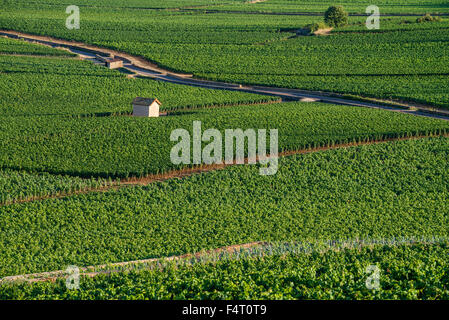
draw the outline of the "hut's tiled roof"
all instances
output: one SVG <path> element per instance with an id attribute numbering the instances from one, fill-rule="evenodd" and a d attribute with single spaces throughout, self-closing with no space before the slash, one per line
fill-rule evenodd
<path id="1" fill-rule="evenodd" d="M 133 104 L 138 105 L 149 106 L 154 103 L 152 102 L 157 102 L 160 106 L 161 104 L 161 102 L 157 99 L 149 98 L 137 97 L 133 100 Z"/>

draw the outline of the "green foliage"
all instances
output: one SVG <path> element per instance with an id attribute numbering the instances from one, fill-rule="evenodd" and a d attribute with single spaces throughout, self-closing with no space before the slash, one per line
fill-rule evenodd
<path id="1" fill-rule="evenodd" d="M 0 276 L 61 269 L 72 263 L 81 266 L 186 253 L 253 241 L 289 241 L 417 236 L 449 236 L 449 138 L 433 138 L 337 150 L 283 158 L 277 176 L 259 177 L 257 166 L 238 166 L 215 172 L 150 185 L 0 207 Z M 191 131 L 192 120 L 201 120 L 204 128 L 279 128 L 281 151 L 379 139 L 449 132 L 449 123 L 383 111 L 330 105 L 295 103 L 184 111 L 156 119 L 139 119 L 109 115 L 129 115 L 134 96 L 157 96 L 166 110 L 272 101 L 272 98 L 242 93 L 190 88 L 150 80 L 128 79 L 121 73 L 66 58 L 67 52 L 0 38 L 0 203 L 37 196 L 55 195 L 101 186 L 110 182 L 92 177 L 124 177 L 166 172 L 176 168 L 169 160 L 171 130 L 181 127 Z M 328 1 L 316 0 L 303 4 L 285 0 L 275 0 L 254 4 L 243 1 L 166 0 L 78 0 L 82 10 L 82 29 L 70 30 L 64 28 L 66 1 L 55 0 L 3 1 L 0 28 L 53 36 L 121 50 L 147 58 L 171 69 L 188 72 L 209 79 L 336 92 L 422 102 L 449 109 L 449 74 L 448 22 L 398 24 L 399 19 L 382 19 L 382 33 L 366 30 L 363 17 L 329 37 L 293 37 L 289 31 L 314 22 L 315 16 L 262 15 L 235 13 L 204 14 L 205 5 L 214 10 L 308 11 L 323 12 L 329 5 Z M 82 291 L 66 291 L 64 282 L 0 286 L 0 298 L 180 299 L 289 299 L 293 298 L 336 299 L 447 299 L 447 245 L 381 248 L 222 262 L 175 269 L 129 273 L 82 280 Z M 383 12 L 448 12 L 447 1 L 378 0 Z M 382 267 L 381 291 L 368 291 L 365 287 L 365 266 L 373 263 Z M 365 13 L 366 3 L 358 0 L 341 3 L 351 12 Z M 59 56 L 38 58 L 4 56 L 13 54 Z M 437 19 L 428 15 L 423 21 Z"/>
<path id="2" fill-rule="evenodd" d="M 180 168 L 170 161 L 170 152 L 175 143 L 170 141 L 171 132 L 182 127 L 192 134 L 192 121 L 202 121 L 202 129 L 215 128 L 223 134 L 225 129 L 279 129 L 279 150 L 296 150 L 351 142 L 449 132 L 449 125 L 447 121 L 414 116 L 381 110 L 314 103 L 293 103 L 262 105 L 240 106 L 228 108 L 197 109 L 159 118 L 112 117 L 98 117 L 76 118 L 50 116 L 42 117 L 0 117 L 0 166 L 21 170 L 42 171 L 58 174 L 75 175 L 85 177 L 126 178 L 132 176 L 138 177 L 153 173 L 161 173 Z"/>
<path id="3" fill-rule="evenodd" d="M 264 73 L 260 65 L 256 67 L 256 62 L 248 59 L 242 62 L 242 67 L 235 66 L 233 72 L 224 68 L 212 67 L 201 76 L 217 80 L 225 80 L 231 82 L 254 83 L 312 90 L 343 93 L 404 101 L 410 100 L 447 109 L 449 108 L 449 82 L 448 78 L 449 52 L 442 54 L 449 47 L 444 45 L 448 38 L 447 23 L 423 24 L 414 23 L 405 25 L 391 22 L 379 33 L 366 31 L 365 25 L 349 27 L 348 32 L 334 32 L 331 37 L 300 37 L 279 43 L 272 43 L 265 57 L 261 57 L 267 48 L 254 50 L 264 62 L 263 69 L 272 71 Z M 237 55 L 238 49 L 227 52 L 211 52 L 210 55 L 219 55 L 224 59 L 233 52 Z M 430 63 L 423 64 L 421 59 L 426 59 Z M 273 56 L 283 56 L 281 61 Z M 444 59 L 446 65 L 440 64 Z"/>
<path id="4" fill-rule="evenodd" d="M 328 25 L 332 27 L 340 27 L 344 26 L 348 24 L 348 14 L 344 9 L 342 6 L 332 6 L 328 8 L 329 9 L 325 12 L 324 19 L 325 23 Z"/>
<path id="5" fill-rule="evenodd" d="M 31 199 L 37 197 L 44 197 L 64 194 L 102 187 L 112 183 L 104 179 L 84 179 L 76 177 L 56 175 L 52 175 L 44 172 L 40 173 L 31 173 L 23 171 L 18 171 L 6 169 L 0 169 L 0 204 L 10 203 L 15 201 Z"/>
<path id="6" fill-rule="evenodd" d="M 270 255 L 262 258 L 244 258 L 236 260 L 227 260 L 204 264 L 196 264 L 192 266 L 169 267 L 163 270 L 150 270 L 100 275 L 94 278 L 81 277 L 79 290 L 68 290 L 63 279 L 53 282 L 27 284 L 4 284 L 0 286 L 0 299 L 90 299 L 94 300 L 115 299 L 178 299 L 245 300 L 266 299 L 270 300 L 289 299 L 428 299 L 449 299 L 448 255 L 449 249 L 448 244 L 430 245 L 419 244 L 411 246 L 365 248 L 358 250 L 327 251 L 323 253 L 303 254 Z M 366 268 L 371 265 L 379 266 L 380 273 L 379 290 L 370 290 L 366 288 L 367 277 Z"/>
<path id="7" fill-rule="evenodd" d="M 83 8 L 83 27 L 75 32 L 63 27 L 66 16 L 60 8 L 35 4 L 30 8 L 10 7 L 0 18 L 0 28 L 13 29 L 91 43 L 100 46 L 113 48 L 141 56 L 171 69 L 192 73 L 199 77 L 237 83 L 258 84 L 344 93 L 389 99 L 410 100 L 443 108 L 449 108 L 449 48 L 446 44 L 449 36 L 447 30 L 449 22 L 445 21 L 426 24 L 409 24 L 389 23 L 387 28 L 382 17 L 382 32 L 367 30 L 363 18 L 350 18 L 363 24 L 337 29 L 330 37 L 308 37 L 290 38 L 292 33 L 278 32 L 282 30 L 294 30 L 316 21 L 316 16 L 251 15 L 222 13 L 206 14 L 197 12 L 139 10 L 128 8 L 119 8 L 119 4 L 112 2 L 111 7 L 100 10 L 88 6 Z M 440 3 L 428 1 L 427 5 L 437 7 Z M 266 3 L 259 3 L 251 6 L 257 8 Z"/>
<path id="8" fill-rule="evenodd" d="M 105 192 L 0 207 L 0 276 L 62 269 L 71 264 L 82 266 L 189 253 L 225 246 L 256 241 L 312 241 L 326 239 L 385 238 L 419 236 L 449 236 L 449 138 L 434 138 L 382 144 L 300 155 L 280 159 L 279 170 L 275 176 L 260 176 L 257 166 L 235 166 L 222 170 L 154 184 L 144 187 L 131 187 Z"/>
<path id="9" fill-rule="evenodd" d="M 439 17 L 434 17 L 429 14 L 427 14 L 422 17 L 418 18 L 416 21 L 417 23 L 430 22 L 440 22 L 443 20 Z"/>
<path id="10" fill-rule="evenodd" d="M 319 30 L 324 29 L 329 27 L 324 23 L 322 22 L 318 22 L 320 23 L 315 23 L 306 25 L 304 28 L 304 29 L 308 30 L 309 33 L 313 33 Z"/>
<path id="11" fill-rule="evenodd" d="M 39 58 L 0 56 L 0 85 L 4 90 L 0 90 L 0 116 L 37 116 L 60 115 L 81 116 L 130 114 L 132 110 L 131 102 L 136 96 L 151 97 L 157 97 L 163 104 L 160 110 L 171 110 L 209 106 L 220 106 L 236 104 L 247 104 L 272 101 L 278 98 L 240 92 L 233 92 L 221 90 L 214 90 L 185 86 L 147 79 L 128 79 L 117 71 L 110 70 L 87 61 L 50 58 Z"/>
<path id="12" fill-rule="evenodd" d="M 0 54 L 28 55 L 48 56 L 71 57 L 77 56 L 76 55 L 66 51 L 43 46 L 42 45 L 32 44 L 24 41 L 16 40 L 5 38 L 0 37 Z"/>

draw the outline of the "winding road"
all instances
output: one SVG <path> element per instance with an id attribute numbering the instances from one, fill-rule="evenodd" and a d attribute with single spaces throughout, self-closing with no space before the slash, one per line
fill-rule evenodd
<path id="1" fill-rule="evenodd" d="M 94 63 L 102 63 L 97 59 L 97 55 L 113 55 L 115 58 L 123 61 L 123 68 L 137 76 L 178 84 L 198 87 L 210 89 L 236 91 L 252 93 L 264 95 L 281 97 L 282 99 L 291 101 L 318 102 L 359 107 L 382 109 L 390 111 L 440 119 L 449 120 L 449 111 L 441 110 L 436 110 L 430 107 L 424 107 L 415 105 L 411 103 L 402 104 L 385 101 L 377 102 L 362 101 L 349 99 L 337 94 L 327 93 L 285 88 L 271 87 L 252 85 L 244 85 L 198 79 L 194 78 L 192 74 L 185 74 L 169 71 L 149 62 L 142 58 L 114 50 L 89 45 L 79 42 L 75 42 L 44 36 L 33 35 L 15 31 L 0 30 L 0 36 L 27 41 L 56 48 L 63 48 L 77 55 L 82 59 L 91 61 Z"/>

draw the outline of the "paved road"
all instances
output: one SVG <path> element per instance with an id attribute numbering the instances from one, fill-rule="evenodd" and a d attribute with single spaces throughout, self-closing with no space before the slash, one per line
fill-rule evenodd
<path id="1" fill-rule="evenodd" d="M 331 96 L 326 94 L 286 88 L 282 88 L 259 86 L 251 86 L 196 79 L 190 75 L 177 73 L 166 70 L 152 64 L 143 62 L 140 58 L 108 49 L 89 46 L 81 43 L 74 43 L 63 40 L 47 37 L 37 36 L 11 31 L 6 31 L 0 30 L 0 35 L 6 36 L 12 38 L 20 38 L 26 41 L 43 44 L 54 47 L 63 47 L 80 56 L 82 59 L 89 60 L 95 63 L 101 63 L 96 58 L 96 54 L 109 54 L 113 52 L 115 57 L 122 60 L 124 64 L 124 68 L 134 73 L 140 77 L 145 77 L 157 80 L 184 85 L 221 90 L 238 91 L 280 97 L 286 100 L 313 102 L 320 102 L 358 107 L 363 107 L 379 109 L 439 119 L 449 120 L 449 112 L 445 111 L 431 111 L 421 108 L 409 108 L 399 107 L 393 104 L 378 104 L 369 102 L 365 102 L 339 97 Z"/>

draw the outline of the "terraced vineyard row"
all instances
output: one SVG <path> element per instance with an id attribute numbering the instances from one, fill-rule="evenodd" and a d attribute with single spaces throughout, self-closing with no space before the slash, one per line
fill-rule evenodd
<path id="1" fill-rule="evenodd" d="M 0 37 L 0 54 L 7 54 L 28 55 L 51 56 L 62 56 L 73 57 L 77 55 L 65 51 L 51 48 L 38 45 L 31 45 L 28 43 L 9 39 Z"/>
<path id="2" fill-rule="evenodd" d="M 331 3 L 327 0 L 314 0 L 306 1 L 284 0 L 268 0 L 252 4 L 247 2 L 240 3 L 226 4 L 218 6 L 211 6 L 207 8 L 211 10 L 228 11 L 245 11 L 282 13 L 295 12 L 303 12 L 318 13 L 323 12 L 328 8 Z M 390 0 L 378 0 L 375 4 L 381 8 L 384 15 L 389 13 L 398 14 L 422 14 L 423 12 L 436 13 L 449 13 L 447 3 L 443 0 Z M 365 10 L 368 5 L 364 0 L 344 0 L 337 3 L 343 6 L 351 13 L 365 14 Z"/>

